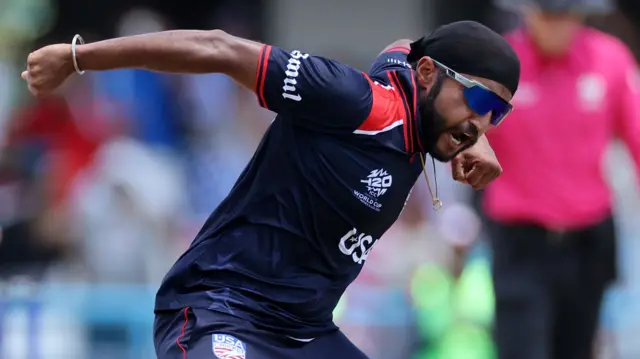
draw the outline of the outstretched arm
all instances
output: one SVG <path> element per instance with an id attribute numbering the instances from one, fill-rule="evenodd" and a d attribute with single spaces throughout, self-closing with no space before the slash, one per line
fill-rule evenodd
<path id="1" fill-rule="evenodd" d="M 176 30 L 112 39 L 84 45 L 78 45 L 76 54 L 79 67 L 83 70 L 108 70 L 126 68 L 135 68 L 174 73 L 223 73 L 229 75 L 239 83 L 251 89 L 255 88 L 256 74 L 262 44 L 230 35 L 220 30 L 205 31 L 189 30 Z M 54 90 L 69 76 L 74 72 L 71 44 L 58 44 L 45 47 L 30 54 L 27 61 L 27 70 L 23 74 L 23 79 L 29 77 L 29 88 L 36 95 L 45 95 Z"/>
<path id="2" fill-rule="evenodd" d="M 220 30 L 205 31 L 189 30 L 176 30 L 118 38 L 77 46 L 76 57 L 80 69 L 97 71 L 127 68 L 134 68 L 173 73 L 223 73 L 256 93 L 261 106 L 280 114 L 287 115 L 287 119 L 312 129 L 331 132 L 350 133 L 360 125 L 369 114 L 372 104 L 372 90 L 367 77 L 361 72 L 351 67 L 333 60 L 318 56 L 313 56 L 298 50 L 290 51 L 230 35 Z M 30 91 L 37 96 L 47 95 L 53 91 L 75 72 L 71 44 L 56 44 L 39 49 L 28 56 L 28 68 L 21 76 L 27 81 Z"/>

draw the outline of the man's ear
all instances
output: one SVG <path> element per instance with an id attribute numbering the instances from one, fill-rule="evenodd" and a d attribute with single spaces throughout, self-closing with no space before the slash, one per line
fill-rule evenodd
<path id="1" fill-rule="evenodd" d="M 428 89 L 432 85 L 435 80 L 437 69 L 432 59 L 427 56 L 423 56 L 418 62 L 416 67 L 417 79 L 418 86 L 423 89 Z"/>

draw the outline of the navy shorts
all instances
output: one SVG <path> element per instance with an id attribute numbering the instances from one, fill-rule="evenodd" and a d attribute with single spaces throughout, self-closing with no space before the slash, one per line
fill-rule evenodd
<path id="1" fill-rule="evenodd" d="M 342 332 L 338 331 L 318 337 L 308 342 L 293 339 L 267 331 L 239 318 L 205 309 L 187 308 L 179 311 L 157 311 L 154 326 L 154 342 L 157 359 L 320 359 L 367 359 L 367 356 L 351 343 Z"/>

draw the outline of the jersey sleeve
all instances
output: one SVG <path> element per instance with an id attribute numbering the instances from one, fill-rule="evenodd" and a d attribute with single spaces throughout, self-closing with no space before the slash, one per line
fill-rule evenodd
<path id="1" fill-rule="evenodd" d="M 402 69 L 411 68 L 410 64 L 408 63 L 407 58 L 410 50 L 408 48 L 399 46 L 397 47 L 393 47 L 382 52 L 374 61 L 370 69 L 369 73 L 373 76 L 385 71 Z"/>
<path id="2" fill-rule="evenodd" d="M 263 45 L 256 75 L 256 93 L 261 106 L 282 115 L 296 124 L 317 130 L 332 132 L 353 132 L 368 116 L 373 103 L 371 86 L 365 74 L 347 65 L 322 57 L 309 55 L 298 50 L 289 52 L 279 47 Z"/>

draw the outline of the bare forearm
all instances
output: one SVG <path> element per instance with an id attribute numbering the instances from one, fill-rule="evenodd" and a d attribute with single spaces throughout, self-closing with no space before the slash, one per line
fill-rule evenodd
<path id="1" fill-rule="evenodd" d="M 164 72 L 191 73 L 222 72 L 224 64 L 215 60 L 224 57 L 216 56 L 216 52 L 226 51 L 220 41 L 221 35 L 215 31 L 176 30 L 113 39 L 77 46 L 77 57 L 80 68 L 84 70 L 107 70 L 125 68 L 139 68 Z"/>
<path id="2" fill-rule="evenodd" d="M 260 57 L 264 48 L 262 44 L 230 35 L 220 30 L 205 31 L 191 30 L 177 30 L 124 37 L 76 46 L 76 59 L 80 69 L 94 71 L 128 68 L 137 68 L 163 72 L 180 73 L 222 73 L 228 75 L 242 85 L 253 90 L 256 84 L 256 71 Z M 56 89 L 67 78 L 75 72 L 71 44 L 53 44 L 33 52 L 27 57 L 27 69 L 22 74 L 22 78 L 28 83 L 29 89 L 35 96 L 43 96 Z"/>
<path id="3" fill-rule="evenodd" d="M 229 75 L 241 84 L 253 89 L 255 78 L 255 73 L 262 44 L 230 35 L 220 30 L 203 31 L 199 30 L 174 30 L 112 39 L 78 46 L 76 51 L 79 67 L 83 70 L 108 70 L 126 68 L 137 68 L 161 72 L 178 73 L 223 73 Z"/>

